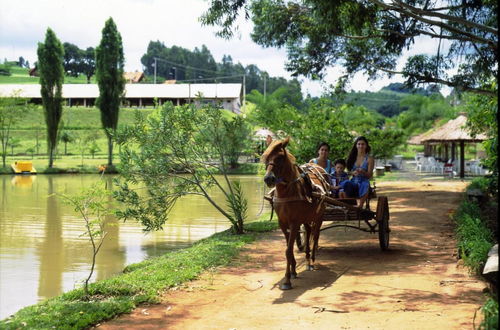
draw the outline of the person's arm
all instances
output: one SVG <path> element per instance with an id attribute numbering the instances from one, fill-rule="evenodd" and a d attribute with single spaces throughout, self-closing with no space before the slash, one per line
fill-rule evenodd
<path id="1" fill-rule="evenodd" d="M 374 165 L 374 158 L 370 156 L 369 155 L 368 162 L 368 173 L 365 174 L 368 179 L 371 179 L 373 175 Z"/>

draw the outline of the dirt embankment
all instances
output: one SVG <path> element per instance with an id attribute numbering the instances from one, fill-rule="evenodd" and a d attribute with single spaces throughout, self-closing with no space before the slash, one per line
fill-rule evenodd
<path id="1" fill-rule="evenodd" d="M 205 273 L 199 280 L 188 283 L 185 287 L 166 293 L 162 304 L 141 307 L 129 314 L 100 325 L 99 329 L 347 329 L 472 329 L 474 316 L 484 299 L 482 291 L 486 285 L 472 276 L 457 262 L 452 224 L 449 215 L 457 206 L 466 183 L 455 181 L 405 182 L 378 183 L 378 193 L 389 197 L 391 234 L 389 251 L 381 252 L 377 235 L 350 229 L 329 229 L 322 232 L 320 239 L 320 248 L 315 271 L 305 271 L 304 255 L 296 251 L 299 277 L 292 281 L 294 289 L 282 292 L 279 288 L 285 269 L 284 239 L 278 230 L 265 239 L 248 246 L 231 266 Z M 479 310 L 474 324 L 479 325 Z"/>

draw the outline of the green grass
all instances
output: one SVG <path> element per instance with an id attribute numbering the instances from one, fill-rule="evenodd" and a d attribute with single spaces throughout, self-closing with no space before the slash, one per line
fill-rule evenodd
<path id="1" fill-rule="evenodd" d="M 0 76 L 0 84 L 39 84 L 39 77 L 29 77 L 29 71 L 27 68 L 23 68 L 16 66 L 11 66 L 10 68 L 12 75 L 10 76 Z M 87 84 L 87 79 L 85 75 L 81 75 L 77 77 L 65 76 L 64 81 L 65 84 Z M 91 83 L 96 83 L 94 75 L 91 79 Z"/>
<path id="2" fill-rule="evenodd" d="M 76 289 L 34 305 L 23 308 L 11 317 L 0 321 L 0 329 L 17 329 L 21 328 L 34 329 L 84 329 L 120 314 L 129 312 L 141 303 L 154 303 L 158 301 L 164 291 L 196 278 L 205 270 L 211 268 L 229 264 L 238 253 L 243 246 L 261 237 L 262 232 L 278 229 L 277 221 L 262 220 L 255 222 L 251 222 L 245 225 L 246 233 L 242 235 L 234 235 L 227 231 L 216 234 L 210 237 L 199 241 L 188 248 L 171 252 L 159 257 L 149 259 L 139 263 L 127 266 L 123 274 L 91 284 L 89 288 L 90 296 L 86 298 L 82 288 Z M 265 214 L 260 219 L 267 219 L 270 214 Z"/>
<path id="3" fill-rule="evenodd" d="M 95 108 L 73 107 L 64 107 L 62 119 L 63 128 L 60 132 L 66 131 L 75 138 L 79 136 L 85 137 L 89 136 L 93 136 L 100 150 L 96 155 L 100 155 L 100 157 L 106 157 L 107 153 L 107 139 L 104 132 L 101 128 L 100 115 L 99 109 Z M 38 151 L 43 154 L 46 150 L 46 130 L 43 110 L 40 105 L 21 121 L 17 122 L 11 131 L 11 137 L 20 141 L 13 149 L 9 147 L 7 152 L 13 161 L 12 153 L 16 156 L 31 159 L 31 155 L 28 151 L 29 148 L 34 148 L 36 152 L 37 135 L 39 146 Z M 128 108 L 120 109 L 119 128 L 128 125 L 132 125 L 135 121 L 135 114 L 137 110 Z M 71 155 L 77 156 L 81 154 L 77 143 L 75 141 L 67 143 L 67 152 Z M 59 141 L 58 148 L 59 155 L 64 155 L 64 143 Z M 140 112 L 147 115 L 153 111 L 153 109 L 141 109 Z M 86 149 L 85 153 L 88 157 L 89 152 Z"/>

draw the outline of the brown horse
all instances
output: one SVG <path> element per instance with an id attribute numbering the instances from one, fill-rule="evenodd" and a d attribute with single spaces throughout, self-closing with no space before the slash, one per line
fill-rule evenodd
<path id="1" fill-rule="evenodd" d="M 287 264 L 285 275 L 285 280 L 280 287 L 284 291 L 292 288 L 290 278 L 297 278 L 296 263 L 293 247 L 302 224 L 306 230 L 305 250 L 308 270 L 313 270 L 325 205 L 321 199 L 311 197 L 312 190 L 321 190 L 326 193 L 329 189 L 328 182 L 324 179 L 327 175 L 323 167 L 313 164 L 307 164 L 307 169 L 305 170 L 295 164 L 295 157 L 286 150 L 290 138 L 284 140 L 272 142 L 263 154 L 261 160 L 266 165 L 266 172 L 264 180 L 268 187 L 276 187 L 272 202 L 278 216 L 280 227 L 285 236 L 287 244 L 286 254 Z M 312 233 L 313 239 L 313 246 L 311 254 L 309 241 Z"/>

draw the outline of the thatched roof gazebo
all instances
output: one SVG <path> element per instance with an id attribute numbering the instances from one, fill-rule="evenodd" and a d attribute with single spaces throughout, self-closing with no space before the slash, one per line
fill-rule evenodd
<path id="1" fill-rule="evenodd" d="M 452 146 L 451 158 L 455 160 L 455 147 L 458 143 L 460 147 L 460 177 L 463 178 L 465 165 L 464 156 L 465 143 L 475 143 L 483 141 L 487 139 L 487 136 L 483 134 L 479 134 L 473 137 L 466 126 L 467 118 L 462 112 L 457 118 L 449 121 L 440 127 L 422 137 L 420 142 L 427 146 L 439 144 L 445 144 L 446 148 L 446 155 L 447 153 L 447 147 L 450 142 Z"/>
<path id="2" fill-rule="evenodd" d="M 413 136 L 409 139 L 407 141 L 408 144 L 415 145 L 419 145 L 424 143 L 422 142 L 426 137 L 434 132 L 434 130 L 429 130 L 429 131 Z"/>

